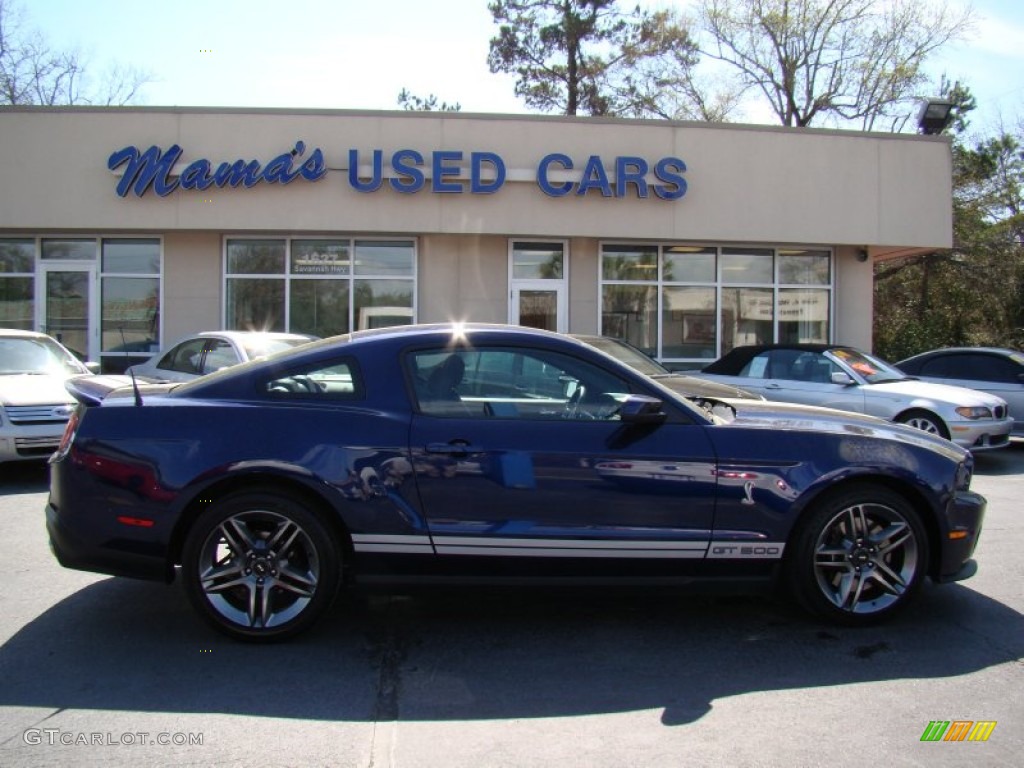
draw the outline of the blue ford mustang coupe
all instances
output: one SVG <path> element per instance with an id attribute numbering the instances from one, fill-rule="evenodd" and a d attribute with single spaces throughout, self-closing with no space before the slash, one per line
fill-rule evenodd
<path id="1" fill-rule="evenodd" d="M 857 625 L 886 617 L 906 605 L 927 577 L 939 583 L 970 577 L 986 500 L 969 490 L 973 462 L 969 452 L 942 438 L 868 416 L 792 404 L 736 400 L 707 411 L 589 345 L 561 335 L 511 326 L 454 324 L 381 329 L 327 339 L 178 385 L 131 386 L 110 377 L 81 377 L 68 383 L 79 404 L 52 462 L 47 525 L 55 557 L 66 567 L 170 582 L 179 572 L 194 608 L 218 629 L 239 640 L 281 640 L 307 628 L 325 613 L 340 588 L 447 583 L 679 584 L 711 579 L 750 588 L 782 582 L 808 610 L 827 618 Z"/>

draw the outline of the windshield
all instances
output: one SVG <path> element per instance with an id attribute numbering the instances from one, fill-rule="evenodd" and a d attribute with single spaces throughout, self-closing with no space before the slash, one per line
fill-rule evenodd
<path id="1" fill-rule="evenodd" d="M 861 351 L 849 348 L 836 348 L 829 350 L 829 354 L 864 378 L 868 383 L 877 383 L 906 380 L 907 376 L 896 368 L 881 360 Z"/>
<path id="2" fill-rule="evenodd" d="M 45 337 L 20 338 L 14 337 L 0 338 L 0 375 L 29 374 L 54 374 L 67 376 L 87 372 L 85 367 L 53 340 Z"/>
<path id="3" fill-rule="evenodd" d="M 638 349 L 620 340 L 604 337 L 585 337 L 583 341 L 628 365 L 644 375 L 653 376 L 671 374 L 668 370 Z"/>

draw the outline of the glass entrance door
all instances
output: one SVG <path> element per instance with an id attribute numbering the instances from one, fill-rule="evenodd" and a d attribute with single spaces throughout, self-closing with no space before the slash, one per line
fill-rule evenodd
<path id="1" fill-rule="evenodd" d="M 91 267 L 45 264 L 42 268 L 43 274 L 42 287 L 43 295 L 38 303 L 43 313 L 40 324 L 41 330 L 55 338 L 82 360 L 96 359 L 95 341 L 98 329 L 94 302 L 95 269 Z"/>
<path id="2" fill-rule="evenodd" d="M 514 324 L 564 333 L 567 329 L 564 304 L 564 285 L 547 282 L 515 283 L 512 288 L 511 316 L 510 322 Z"/>

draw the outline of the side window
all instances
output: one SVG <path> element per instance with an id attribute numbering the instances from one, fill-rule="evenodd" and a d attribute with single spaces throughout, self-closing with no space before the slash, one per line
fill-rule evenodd
<path id="1" fill-rule="evenodd" d="M 1016 370 L 1011 362 L 995 356 L 971 353 L 960 355 L 946 355 L 925 362 L 921 369 L 921 375 L 954 379 L 992 381 L 1008 383 L 1016 381 Z"/>
<path id="2" fill-rule="evenodd" d="M 158 368 L 168 370 L 191 374 L 201 374 L 202 352 L 205 343 L 205 339 L 195 339 L 179 345 L 168 352 L 158 363 Z"/>
<path id="3" fill-rule="evenodd" d="M 420 410 L 427 415 L 456 418 L 509 419 L 564 419 L 617 420 L 618 403 L 630 390 L 627 382 L 608 372 L 577 358 L 540 349 L 494 347 L 470 350 L 426 350 L 413 352 L 406 357 L 406 364 L 415 389 Z"/>
<path id="4" fill-rule="evenodd" d="M 219 339 L 210 341 L 203 365 L 203 373 L 210 373 L 228 367 L 232 366 L 240 362 L 238 355 L 230 344 L 226 341 Z"/>
<path id="5" fill-rule="evenodd" d="M 363 398 L 365 389 L 357 368 L 351 360 L 341 360 L 280 374 L 262 383 L 261 390 L 275 399 L 318 400 L 358 400 Z"/>
<path id="6" fill-rule="evenodd" d="M 767 378 L 771 378 L 769 371 L 769 352 L 762 352 L 750 360 L 738 374 L 743 377 L 760 379 Z"/>
<path id="7" fill-rule="evenodd" d="M 830 383 L 833 366 L 832 362 L 819 353 L 806 352 L 799 355 L 789 370 L 789 376 L 783 377 L 803 382 L 814 383 Z"/>

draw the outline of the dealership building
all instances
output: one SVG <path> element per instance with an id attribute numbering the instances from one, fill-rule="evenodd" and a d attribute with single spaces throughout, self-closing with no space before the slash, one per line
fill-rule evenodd
<path id="1" fill-rule="evenodd" d="M 511 323 L 624 338 L 675 368 L 697 368 L 739 344 L 779 341 L 836 341 L 871 348 L 873 264 L 876 260 L 951 246 L 951 144 L 941 137 L 725 124 L 484 114 L 197 108 L 1 108 L 0 112 L 0 326 L 45 330 L 108 371 L 117 371 L 192 332 L 222 328 L 284 330 L 325 336 L 384 325 L 455 320 Z"/>

